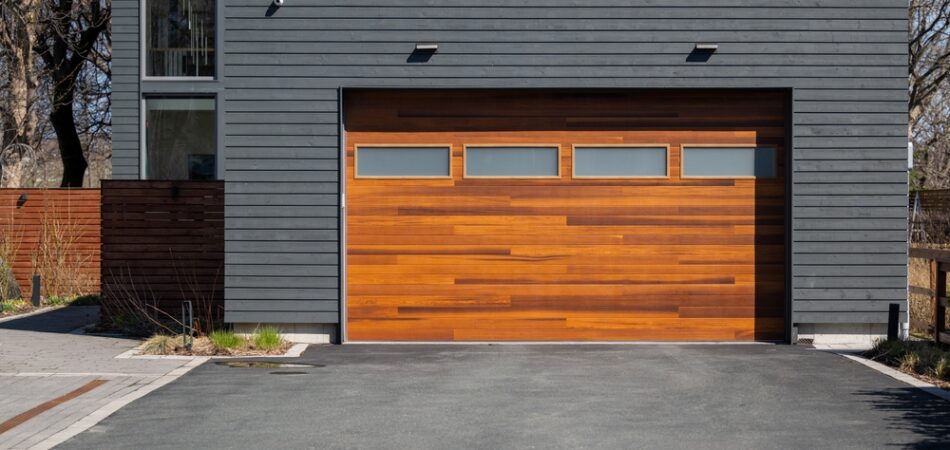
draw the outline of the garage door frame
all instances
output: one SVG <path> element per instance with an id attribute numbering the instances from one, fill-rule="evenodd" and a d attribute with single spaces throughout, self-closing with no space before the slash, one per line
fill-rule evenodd
<path id="1" fill-rule="evenodd" d="M 347 133 L 345 121 L 344 100 L 348 90 L 369 90 L 392 91 L 432 90 L 432 87 L 405 86 L 390 86 L 386 87 L 351 85 L 338 88 L 338 143 L 339 227 L 339 290 L 340 294 L 338 340 L 339 344 L 374 343 L 370 341 L 349 341 L 347 333 L 347 202 L 347 159 L 346 155 Z M 794 106 L 795 88 L 788 86 L 766 88 L 770 91 L 783 91 L 785 96 L 785 111 L 784 162 L 786 169 L 784 176 L 785 189 L 784 220 L 784 271 L 785 275 L 784 298 L 784 343 L 791 344 L 797 339 L 796 332 L 797 324 L 792 322 L 793 262 L 793 207 L 794 147 L 795 113 Z M 697 88 L 586 88 L 580 87 L 542 88 L 520 88 L 455 86 L 440 88 L 447 91 L 468 90 L 501 91 L 559 91 L 618 92 L 636 90 L 640 91 L 647 90 L 653 91 L 668 90 L 672 91 L 695 90 Z M 426 342 L 398 341 L 402 344 L 438 343 L 451 344 L 482 344 L 476 341 Z M 712 92 L 718 90 L 739 91 L 763 91 L 762 87 L 721 89 L 717 88 L 699 89 Z M 558 344 L 566 341 L 542 341 L 537 343 Z M 577 341 L 576 343 L 596 344 L 604 342 L 592 341 Z M 494 344 L 504 344 L 506 341 L 490 341 Z M 514 344 L 523 344 L 532 342 L 515 341 Z M 610 341 L 610 343 L 623 343 L 626 341 Z"/>

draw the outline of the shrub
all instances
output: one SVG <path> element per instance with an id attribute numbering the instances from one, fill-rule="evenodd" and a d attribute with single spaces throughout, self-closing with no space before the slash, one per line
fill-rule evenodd
<path id="1" fill-rule="evenodd" d="M 945 355 L 940 359 L 934 367 L 934 376 L 941 379 L 946 380 L 950 380 L 950 355 Z"/>
<path id="2" fill-rule="evenodd" d="M 874 347 L 868 352 L 867 356 L 872 359 L 881 361 L 886 364 L 895 365 L 899 365 L 907 352 L 907 344 L 903 341 L 899 340 L 893 341 L 889 341 L 885 339 L 880 339 L 875 342 Z"/>
<path id="3" fill-rule="evenodd" d="M 44 303 L 49 306 L 62 306 L 68 304 L 69 300 L 65 297 L 53 295 L 43 299 Z"/>
<path id="4" fill-rule="evenodd" d="M 259 349 L 267 351 L 274 350 L 280 347 L 283 341 L 280 331 L 276 327 L 270 326 L 265 326 L 257 328 L 253 338 L 254 346 Z"/>
<path id="5" fill-rule="evenodd" d="M 234 349 L 242 346 L 245 342 L 245 340 L 231 331 L 221 330 L 216 330 L 208 334 L 209 339 L 216 349 Z"/>
<path id="6" fill-rule="evenodd" d="M 906 372 L 932 376 L 939 379 L 950 379 L 950 353 L 927 341 L 893 341 L 879 340 L 875 345 L 865 356 L 889 365 L 897 367 Z"/>
<path id="7" fill-rule="evenodd" d="M 163 355 L 173 353 L 175 349 L 182 346 L 182 342 L 181 337 L 164 335 L 159 334 L 153 336 L 146 341 L 143 349 L 145 353 Z"/>
<path id="8" fill-rule="evenodd" d="M 9 217 L 0 218 L 0 300 L 16 300 L 21 294 L 20 290 L 12 271 L 12 261 L 15 260 L 22 243 L 24 233 L 22 227 L 17 225 L 13 215 L 13 210 L 11 209 Z"/>
<path id="9" fill-rule="evenodd" d="M 88 294 L 79 296 L 72 300 L 71 305 L 80 306 L 91 306 L 100 304 L 100 296 L 96 294 Z"/>
<path id="10" fill-rule="evenodd" d="M 83 221 L 73 216 L 68 208 L 61 208 L 53 201 L 44 202 L 42 213 L 40 217 L 39 240 L 31 256 L 32 267 L 42 276 L 42 289 L 45 296 L 50 299 L 58 299 L 62 305 L 62 298 L 72 295 L 87 293 L 93 285 L 93 279 L 81 269 L 91 261 L 91 255 L 78 250 L 81 242 L 87 235 Z"/>
<path id="11" fill-rule="evenodd" d="M 904 354 L 899 363 L 899 368 L 904 371 L 918 373 L 921 365 L 921 359 L 918 353 L 913 352 L 909 352 Z"/>

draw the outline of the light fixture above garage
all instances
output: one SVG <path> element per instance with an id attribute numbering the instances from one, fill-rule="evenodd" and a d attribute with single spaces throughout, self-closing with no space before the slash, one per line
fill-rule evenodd
<path id="1" fill-rule="evenodd" d="M 437 43 L 417 43 L 415 46 L 415 51 L 420 52 L 426 52 L 433 53 L 437 51 L 439 47 Z"/>
<path id="2" fill-rule="evenodd" d="M 694 48 L 696 51 L 707 52 L 713 52 L 717 51 L 719 47 L 717 43 L 696 43 Z"/>

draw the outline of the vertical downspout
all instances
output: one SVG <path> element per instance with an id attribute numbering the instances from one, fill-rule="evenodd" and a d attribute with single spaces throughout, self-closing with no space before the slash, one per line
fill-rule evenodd
<path id="1" fill-rule="evenodd" d="M 337 343 L 342 344 L 346 342 L 346 218 L 346 159 L 345 130 L 343 106 L 343 99 L 344 91 L 341 86 L 338 90 L 338 134 L 339 156 L 338 182 L 340 194 L 338 199 L 339 205 L 338 231 L 339 235 L 338 260 L 339 267 L 338 288 L 340 295 L 339 301 Z"/>

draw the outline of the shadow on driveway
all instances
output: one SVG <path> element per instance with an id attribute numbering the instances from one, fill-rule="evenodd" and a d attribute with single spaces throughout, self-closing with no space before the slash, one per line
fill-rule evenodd
<path id="1" fill-rule="evenodd" d="M 99 315 L 99 306 L 67 306 L 46 311 L 42 313 L 21 318 L 17 318 L 0 323 L 0 330 L 31 331 L 49 333 L 68 333 L 81 327 L 98 321 Z"/>
<path id="2" fill-rule="evenodd" d="M 888 429 L 898 432 L 909 432 L 919 437 L 919 441 L 906 447 L 923 449 L 950 448 L 950 402 L 922 392 L 915 388 L 908 387 L 902 388 L 879 390 L 864 390 L 854 393 L 874 409 L 886 412 L 895 419 L 886 425 Z"/>

